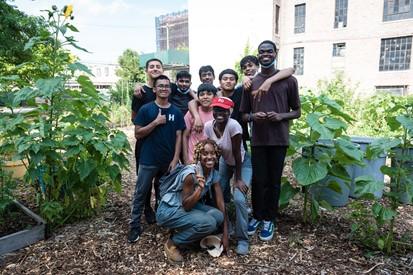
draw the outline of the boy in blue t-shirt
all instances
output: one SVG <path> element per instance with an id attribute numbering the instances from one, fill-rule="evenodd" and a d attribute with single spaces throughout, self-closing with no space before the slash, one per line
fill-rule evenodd
<path id="1" fill-rule="evenodd" d="M 156 100 L 141 107 L 135 119 L 135 137 L 142 141 L 139 163 L 140 165 L 133 200 L 130 227 L 128 238 L 128 242 L 132 243 L 137 241 L 141 233 L 140 220 L 142 210 L 146 196 L 150 189 L 153 178 L 157 175 L 161 175 L 175 167 L 179 160 L 182 132 L 185 128 L 183 116 L 180 110 L 169 102 L 168 98 L 171 92 L 171 83 L 167 76 L 162 75 L 154 79 L 153 85 L 153 89 L 156 95 Z"/>

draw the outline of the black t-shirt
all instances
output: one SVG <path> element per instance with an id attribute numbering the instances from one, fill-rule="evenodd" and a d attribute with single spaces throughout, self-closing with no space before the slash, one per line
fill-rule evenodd
<path id="1" fill-rule="evenodd" d="M 177 85 L 173 83 L 171 83 L 171 93 L 169 97 L 169 102 L 177 107 L 182 113 L 184 115 L 187 113 L 188 109 L 188 103 L 193 99 L 188 90 L 188 92 L 184 94 L 179 91 Z"/>
<path id="2" fill-rule="evenodd" d="M 248 124 L 242 120 L 242 114 L 240 111 L 240 107 L 242 99 L 243 90 L 242 86 L 235 88 L 234 92 L 233 93 L 229 98 L 234 102 L 234 107 L 231 116 L 231 118 L 235 119 L 242 127 L 243 134 L 242 135 L 244 147 L 247 152 L 247 148 L 246 141 L 250 139 L 249 134 L 248 128 Z"/>
<path id="3" fill-rule="evenodd" d="M 135 96 L 132 97 L 132 101 L 131 108 L 134 113 L 137 114 L 141 107 L 146 104 L 155 100 L 156 98 L 156 96 L 154 92 L 153 93 L 153 89 L 146 85 L 144 85 L 143 88 L 143 92 L 141 97 L 139 98 Z"/>

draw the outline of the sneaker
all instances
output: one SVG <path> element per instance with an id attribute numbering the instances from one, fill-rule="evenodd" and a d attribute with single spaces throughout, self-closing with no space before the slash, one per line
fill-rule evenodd
<path id="1" fill-rule="evenodd" d="M 255 220 L 257 219 L 252 218 L 249 223 L 248 226 L 248 235 L 254 235 L 257 229 L 261 224 L 261 221 Z"/>
<path id="2" fill-rule="evenodd" d="M 249 245 L 248 241 L 242 240 L 243 241 L 238 241 L 238 243 L 236 249 L 237 250 L 235 250 L 238 255 L 247 255 L 249 252 Z"/>
<path id="3" fill-rule="evenodd" d="M 155 213 L 152 208 L 145 208 L 144 212 L 145 218 L 148 224 L 155 224 L 156 222 L 156 217 Z"/>
<path id="4" fill-rule="evenodd" d="M 259 238 L 263 241 L 268 241 L 272 239 L 273 237 L 274 229 L 274 225 L 272 221 L 264 221 L 263 226 L 263 228 L 260 233 Z"/>
<path id="5" fill-rule="evenodd" d="M 168 260 L 171 264 L 178 264 L 183 262 L 183 258 L 180 252 L 178 247 L 174 244 L 172 240 L 168 238 L 167 242 L 165 243 L 164 248 L 165 253 Z"/>
<path id="6" fill-rule="evenodd" d="M 130 228 L 128 235 L 128 242 L 130 243 L 134 243 L 139 240 L 139 239 L 141 232 L 140 228 L 138 227 L 134 227 L 136 228 Z"/>

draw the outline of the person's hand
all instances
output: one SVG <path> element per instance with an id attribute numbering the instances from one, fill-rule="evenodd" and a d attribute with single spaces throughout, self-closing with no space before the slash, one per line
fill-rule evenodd
<path id="1" fill-rule="evenodd" d="M 160 108 L 159 111 L 158 115 L 155 119 L 156 126 L 163 124 L 167 123 L 166 122 L 166 115 L 162 115 L 161 112 L 162 112 Z"/>
<path id="2" fill-rule="evenodd" d="M 194 131 L 197 133 L 202 133 L 203 131 L 204 124 L 203 123 L 199 116 L 196 116 L 194 119 Z"/>
<path id="3" fill-rule="evenodd" d="M 168 169 L 168 173 L 169 172 L 175 169 L 176 166 L 178 162 L 178 160 L 173 159 L 169 165 Z"/>
<path id="4" fill-rule="evenodd" d="M 272 84 L 268 79 L 264 81 L 259 88 L 259 89 L 252 92 L 251 93 L 254 98 L 257 98 L 257 101 L 260 102 L 262 95 L 266 94 L 269 90 Z"/>
<path id="5" fill-rule="evenodd" d="M 225 254 L 228 250 L 229 246 L 228 234 L 228 230 L 226 229 L 224 229 L 223 235 L 222 237 L 221 244 L 223 247 L 223 251 Z"/>
<path id="6" fill-rule="evenodd" d="M 284 119 L 283 115 L 281 113 L 277 113 L 272 111 L 271 112 L 267 112 L 267 117 L 270 121 L 277 122 L 278 122 Z"/>
<path id="7" fill-rule="evenodd" d="M 143 86 L 141 84 L 137 83 L 134 88 L 134 91 L 133 96 L 138 97 L 136 98 L 141 98 L 143 94 L 144 90 L 143 91 Z"/>
<path id="8" fill-rule="evenodd" d="M 252 114 L 253 118 L 254 121 L 258 121 L 267 119 L 267 113 L 263 112 L 257 112 Z"/>
<path id="9" fill-rule="evenodd" d="M 236 180 L 234 183 L 234 187 L 239 189 L 243 194 L 247 194 L 249 188 L 248 187 L 244 182 L 245 181 L 240 180 Z"/>
<path id="10" fill-rule="evenodd" d="M 244 77 L 242 81 L 242 86 L 245 87 L 243 88 L 247 90 L 251 88 L 252 82 L 251 78 L 247 76 L 245 77 Z"/>

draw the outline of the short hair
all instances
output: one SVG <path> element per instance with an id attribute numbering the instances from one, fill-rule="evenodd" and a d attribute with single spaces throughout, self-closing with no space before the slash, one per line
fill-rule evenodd
<path id="1" fill-rule="evenodd" d="M 217 89 L 214 85 L 207 83 L 203 83 L 199 85 L 198 88 L 197 93 L 199 97 L 199 93 L 204 91 L 211 92 L 214 94 L 214 97 L 217 93 Z"/>
<path id="2" fill-rule="evenodd" d="M 238 80 L 238 76 L 237 72 L 232 69 L 226 69 L 222 71 L 219 75 L 219 80 L 221 81 L 222 78 L 224 74 L 231 74 L 235 76 L 236 83 Z"/>
<path id="3" fill-rule="evenodd" d="M 266 44 L 271 44 L 273 46 L 275 53 L 277 50 L 276 44 L 272 41 L 270 40 L 265 40 L 263 41 L 258 45 L 258 49 L 259 49 L 261 45 Z"/>
<path id="4" fill-rule="evenodd" d="M 193 155 L 194 163 L 196 163 L 201 160 L 201 156 L 202 152 L 204 149 L 205 145 L 209 144 L 213 146 L 215 155 L 216 157 L 216 163 L 219 159 L 221 151 L 215 141 L 210 139 L 200 140 L 194 147 L 194 150 Z"/>
<path id="5" fill-rule="evenodd" d="M 199 70 L 199 76 L 201 79 L 201 74 L 205 72 L 212 72 L 212 74 L 215 78 L 215 75 L 214 70 L 211 65 L 204 65 L 206 66 L 201 66 Z"/>
<path id="6" fill-rule="evenodd" d="M 259 62 L 257 57 L 252 55 L 246 55 L 248 56 L 243 57 L 240 62 L 240 65 L 241 69 L 248 63 L 250 62 L 256 65 L 257 66 L 259 66 Z"/>
<path id="7" fill-rule="evenodd" d="M 163 64 L 162 61 L 156 58 L 152 58 L 148 60 L 147 60 L 145 65 L 145 69 L 148 69 L 149 63 L 153 61 L 156 61 L 160 63 L 163 68 Z"/>
<path id="8" fill-rule="evenodd" d="M 168 80 L 170 83 L 170 79 L 165 75 L 161 75 L 157 77 L 153 80 L 153 86 L 157 86 L 156 85 L 159 80 Z"/>
<path id="9" fill-rule="evenodd" d="M 178 80 L 182 78 L 189 78 L 191 81 L 191 74 L 187 71 L 179 71 L 176 76 L 176 80 Z"/>

